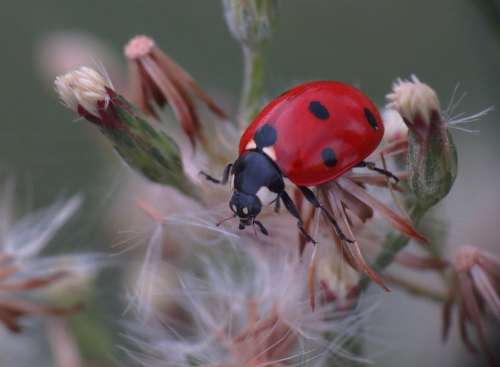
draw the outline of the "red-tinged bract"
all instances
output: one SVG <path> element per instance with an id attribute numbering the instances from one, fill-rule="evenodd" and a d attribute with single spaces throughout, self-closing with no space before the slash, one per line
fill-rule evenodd
<path id="1" fill-rule="evenodd" d="M 331 81 L 316 81 L 300 85 L 286 92 L 268 104 L 244 132 L 240 141 L 239 154 L 256 147 L 256 139 L 265 131 L 267 136 L 261 136 L 261 139 L 276 140 L 265 152 L 274 159 L 284 175 L 297 185 L 312 186 L 318 185 L 336 178 L 368 157 L 378 146 L 384 134 L 384 127 L 379 113 L 373 102 L 356 88 L 342 83 Z"/>

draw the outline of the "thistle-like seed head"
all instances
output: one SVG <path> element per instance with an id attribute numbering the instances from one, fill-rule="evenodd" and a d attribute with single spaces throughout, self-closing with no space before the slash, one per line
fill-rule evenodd
<path id="1" fill-rule="evenodd" d="M 262 1 L 252 0 L 223 0 L 225 18 L 233 37 L 247 47 L 256 47 L 264 41 L 270 38 L 272 28 L 277 11 L 278 2 L 275 0 L 266 0 Z"/>
<path id="2" fill-rule="evenodd" d="M 393 88 L 391 93 L 387 95 L 388 107 L 397 110 L 406 121 L 413 121 L 418 118 L 422 118 L 425 123 L 429 124 L 433 113 L 440 110 L 439 100 L 434 90 L 429 86 L 421 81 L 414 75 L 412 75 L 410 80 L 399 79 L 393 84 Z"/>
<path id="3" fill-rule="evenodd" d="M 428 209 L 444 198 L 451 189 L 457 174 L 457 155 L 455 146 L 448 128 L 448 123 L 441 112 L 438 97 L 433 89 L 413 75 L 410 80 L 405 81 L 400 79 L 394 83 L 392 92 L 387 95 L 388 107 L 397 111 L 402 117 L 409 130 L 408 138 L 409 146 L 408 152 L 409 186 L 415 197 L 417 206 L 423 211 Z"/>
<path id="4" fill-rule="evenodd" d="M 55 88 L 65 106 L 78 113 L 79 106 L 98 118 L 98 103 L 102 101 L 109 102 L 109 96 L 106 89 L 111 87 L 111 83 L 103 76 L 93 69 L 84 66 L 57 77 L 55 81 Z"/>

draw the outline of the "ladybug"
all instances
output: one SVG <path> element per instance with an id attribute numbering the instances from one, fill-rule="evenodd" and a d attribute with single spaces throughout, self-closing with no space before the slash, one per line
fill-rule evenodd
<path id="1" fill-rule="evenodd" d="M 257 225 L 262 233 L 267 235 L 268 232 L 261 222 L 256 219 L 265 204 L 274 203 L 278 210 L 282 201 L 289 213 L 297 219 L 299 229 L 308 241 L 315 243 L 314 239 L 306 232 L 299 212 L 292 199 L 285 190 L 285 177 L 298 187 L 305 197 L 315 208 L 320 209 L 334 226 L 340 239 L 351 242 L 342 232 L 334 217 L 319 201 L 314 193 L 310 188 L 335 179 L 354 167 L 365 167 L 383 174 L 398 181 L 398 178 L 388 171 L 375 166 L 373 162 L 364 161 L 378 146 L 384 134 L 384 126 L 378 110 L 372 101 L 359 90 L 349 85 L 333 81 L 314 81 L 299 85 L 284 93 L 266 105 L 242 134 L 239 145 L 239 156 L 235 162 L 227 165 L 220 180 L 201 172 L 209 180 L 216 183 L 226 184 L 231 176 L 233 184 L 233 193 L 229 206 L 234 215 L 230 218 L 239 217 L 239 228 L 243 229 L 250 225 Z M 269 201 L 269 193 L 274 200 Z"/>

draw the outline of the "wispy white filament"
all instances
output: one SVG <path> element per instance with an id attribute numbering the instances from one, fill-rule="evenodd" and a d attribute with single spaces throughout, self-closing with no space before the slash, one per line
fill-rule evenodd
<path id="1" fill-rule="evenodd" d="M 259 250 L 242 240 L 239 246 L 219 246 L 200 248 L 192 253 L 187 263 L 177 267 L 175 272 L 179 287 L 164 286 L 163 297 L 172 307 L 180 309 L 185 316 L 180 320 L 177 314 L 158 316 L 142 324 L 132 324 L 130 340 L 141 352 L 133 354 L 134 358 L 147 367 L 191 366 L 194 361 L 205 365 L 245 366 L 250 362 L 247 358 L 260 358 L 264 360 L 258 367 L 280 362 L 289 365 L 305 365 L 300 361 L 307 361 L 316 366 L 326 365 L 325 355 L 354 359 L 358 358 L 343 349 L 343 345 L 358 332 L 362 317 L 354 312 L 348 316 L 336 313 L 333 304 L 321 305 L 313 312 L 310 308 L 306 280 L 307 258 L 302 261 L 278 248 Z M 266 319 L 276 314 L 278 319 L 258 342 L 268 338 L 270 345 L 254 344 L 251 340 L 240 343 L 234 341 L 254 323 L 249 318 L 249 309 L 253 303 L 260 319 Z M 266 357 L 266 353 L 276 348 L 289 337 L 297 338 L 289 349 L 273 357 Z M 279 334 L 272 337 L 273 330 Z M 284 331 L 276 331 L 282 326 Z M 330 338 L 327 334 L 336 335 Z"/>
<path id="2" fill-rule="evenodd" d="M 82 200 L 80 196 L 74 196 L 73 198 L 59 201 L 47 208 L 36 211 L 27 215 L 12 226 L 5 236 L 3 241 L 0 246 L 4 253 L 11 255 L 19 261 L 37 255 L 54 236 L 57 232 L 73 215 L 78 209 Z"/>

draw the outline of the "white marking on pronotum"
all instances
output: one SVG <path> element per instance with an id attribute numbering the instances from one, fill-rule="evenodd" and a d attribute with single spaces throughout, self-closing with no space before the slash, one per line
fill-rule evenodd
<path id="1" fill-rule="evenodd" d="M 274 161 L 276 161 L 276 154 L 275 150 L 272 146 L 270 147 L 265 147 L 263 150 L 264 153 L 270 158 Z"/>
<path id="2" fill-rule="evenodd" d="M 248 142 L 245 148 L 247 150 L 255 149 L 257 146 L 254 140 L 253 139 L 249 142 Z"/>
<path id="3" fill-rule="evenodd" d="M 263 206 L 269 205 L 272 202 L 276 199 L 276 193 L 274 193 L 267 188 L 268 187 L 263 186 L 258 190 L 256 194 Z"/>
<path id="4" fill-rule="evenodd" d="M 234 185 L 235 175 L 233 174 L 231 174 L 229 179 L 230 183 L 229 181 L 230 189 L 232 191 L 234 191 Z"/>

